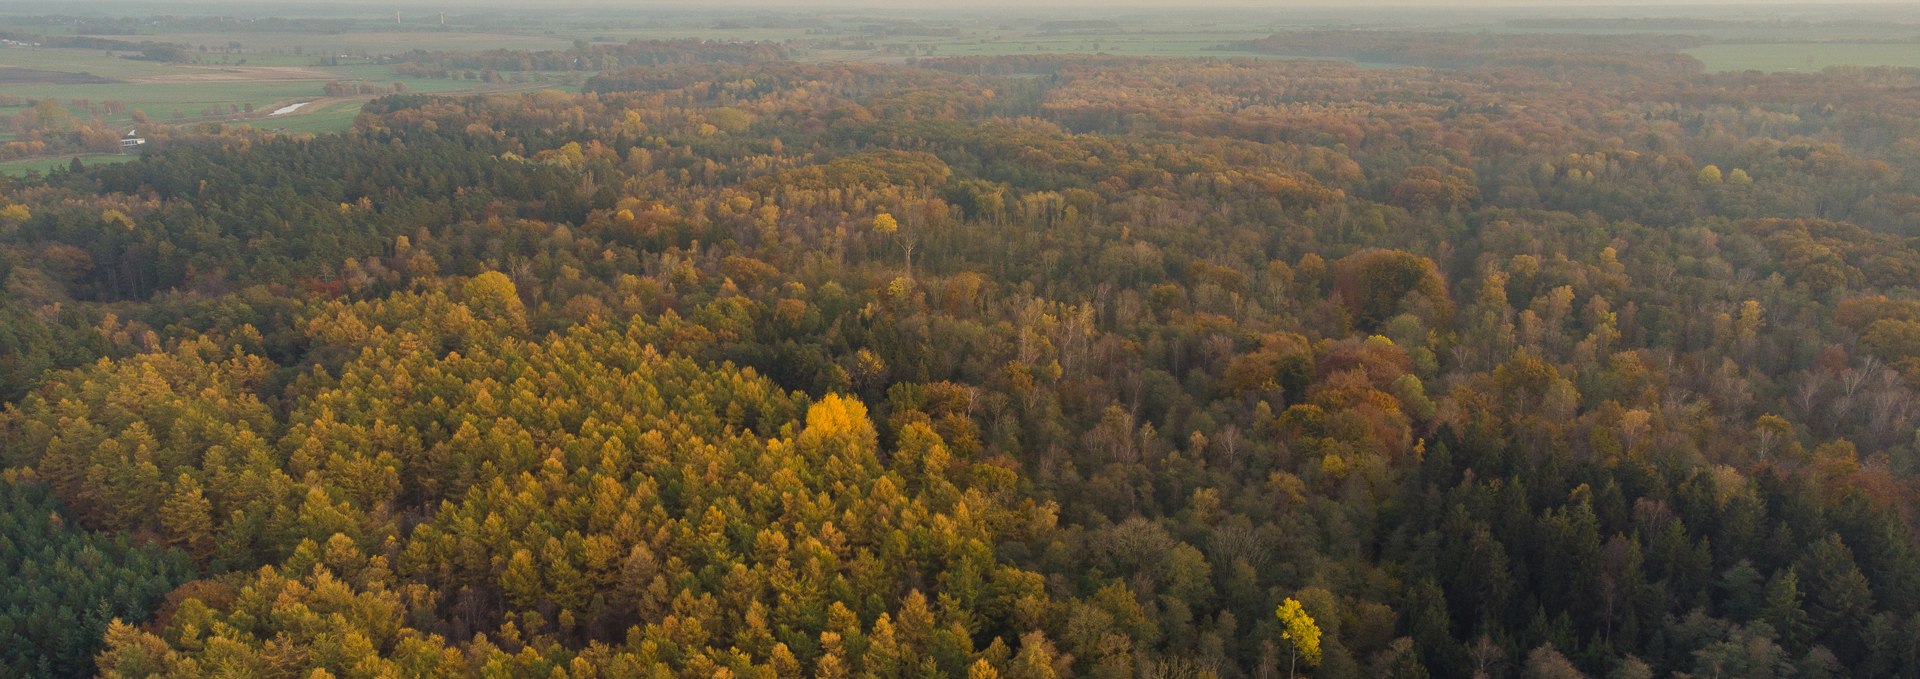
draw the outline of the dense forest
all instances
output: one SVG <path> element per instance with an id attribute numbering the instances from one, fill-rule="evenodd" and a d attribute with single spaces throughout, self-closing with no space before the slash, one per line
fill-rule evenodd
<path id="1" fill-rule="evenodd" d="M 1707 74 L 1668 36 L 1543 36 L 1506 44 L 1460 35 L 1295 33 L 1247 45 L 1274 54 L 1432 61 L 1428 67 L 1364 68 L 1342 61 L 1031 56 L 922 59 L 898 65 L 793 62 L 774 46 L 638 43 L 540 55 L 608 60 L 582 91 L 375 99 L 345 135 L 272 135 L 214 125 L 179 131 L 137 161 L 0 182 L 0 674 L 29 676 L 554 677 L 1920 677 L 1920 70 L 1843 69 L 1801 74 Z M 419 56 L 421 68 L 506 69 L 536 62 L 532 53 Z"/>

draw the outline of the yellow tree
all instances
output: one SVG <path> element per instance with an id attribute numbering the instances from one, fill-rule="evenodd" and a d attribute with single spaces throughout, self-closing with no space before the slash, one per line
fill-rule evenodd
<path id="1" fill-rule="evenodd" d="M 875 232 L 889 236 L 903 250 L 904 260 L 904 277 L 912 280 L 912 262 L 913 252 L 917 244 L 917 234 L 913 233 L 911 229 L 903 231 L 899 222 L 891 213 L 878 213 L 873 220 L 872 227 Z"/>
<path id="2" fill-rule="evenodd" d="M 1291 649 L 1289 676 L 1293 676 L 1297 662 L 1304 658 L 1309 665 L 1318 665 L 1321 660 L 1321 631 L 1313 618 L 1304 611 L 1300 602 L 1292 598 L 1286 598 L 1275 612 L 1283 625 L 1282 639 L 1287 641 Z"/>
<path id="3" fill-rule="evenodd" d="M 159 507 L 158 517 L 168 543 L 184 550 L 199 563 L 204 564 L 212 556 L 213 542 L 213 526 L 210 501 L 205 497 L 200 484 L 189 475 L 181 474 L 173 492 Z"/>
<path id="4" fill-rule="evenodd" d="M 496 271 L 486 271 L 466 281 L 463 287 L 466 305 L 475 312 L 476 316 L 503 323 L 513 329 L 524 330 L 527 322 L 525 308 L 514 282 L 506 275 Z"/>

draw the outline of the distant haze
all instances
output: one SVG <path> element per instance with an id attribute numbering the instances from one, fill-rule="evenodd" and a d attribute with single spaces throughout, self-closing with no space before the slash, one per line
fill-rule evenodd
<path id="1" fill-rule="evenodd" d="M 628 18 L 749 18 L 748 13 L 858 12 L 862 15 L 934 19 L 998 17 L 1015 18 L 1110 18 L 1123 14 L 1169 16 L 1198 21 L 1245 21 L 1250 13 L 1271 15 L 1272 20 L 1341 24 L 1436 25 L 1501 21 L 1516 18 L 1708 18 L 1725 21 L 1833 21 L 1868 22 L 1890 28 L 1920 22 L 1920 4 L 1910 0 L 1850 0 L 1842 2 L 1809 2 L 1805 0 L 1694 0 L 1681 4 L 1652 0 L 1285 0 L 905 0 L 397 0 L 388 3 L 365 0 L 61 0 L 0 0 L 0 15 L 46 15 L 135 16 L 159 14 L 243 16 L 384 16 L 449 12 L 518 15 L 559 18 L 557 12 L 575 20 L 599 11 Z"/>
<path id="2" fill-rule="evenodd" d="M 1829 9 L 1851 6 L 1911 6 L 1913 0 L 1849 0 L 1829 2 L 1798 0 L 1693 0 L 1679 4 L 1657 0 L 1609 0 L 1597 3 L 1587 0 L 1348 0 L 1337 2 L 1326 0 L 1201 0 L 1197 2 L 1176 2 L 1168 0 L 801 0 L 404 0 L 392 3 L 370 3 L 363 0 L 169 0 L 67 0 L 54 7 L 43 2 L 0 2 L 0 9 L 36 6 L 45 12 L 100 6 L 186 9 L 316 5 L 333 7 L 354 6 L 377 9 L 413 7 L 484 8 L 495 9 L 574 7 L 618 7 L 626 9 L 713 9 L 722 7 L 800 10 L 824 8 L 890 10 L 922 8 L 962 10 L 975 8 L 1094 9 L 1114 7 L 1180 9 L 1211 8 L 1259 9 L 1311 8 L 1315 9 L 1416 7 L 1423 9 L 1465 8 L 1548 9 L 1599 11 L 1614 7 L 1661 7 L 1665 13 L 1683 13 L 1690 7 L 1709 7 L 1719 10 L 1741 6 L 1764 6 L 1771 10 L 1799 6 Z"/>

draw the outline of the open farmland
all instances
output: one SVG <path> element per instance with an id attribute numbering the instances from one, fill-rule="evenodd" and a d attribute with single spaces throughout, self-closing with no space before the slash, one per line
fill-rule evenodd
<path id="1" fill-rule="evenodd" d="M 720 14 L 563 11 L 537 14 L 489 13 L 462 14 L 403 9 L 397 25 L 390 14 L 344 9 L 305 27 L 255 20 L 212 23 L 187 17 L 145 19 L 125 34 L 101 27 L 105 24 L 64 23 L 41 18 L 0 19 L 0 30 L 28 34 L 184 45 L 183 64 L 132 58 L 137 51 L 75 48 L 0 47 L 0 116 L 17 116 L 38 99 L 53 98 L 81 117 L 95 116 L 130 129 L 139 113 L 156 124 L 227 120 L 290 133 L 347 130 L 360 104 L 376 95 L 328 93 L 329 82 L 366 83 L 362 90 L 453 93 L 539 86 L 574 89 L 586 74 L 578 71 L 516 72 L 489 82 L 484 70 L 456 69 L 443 78 L 401 75 L 393 58 L 409 52 L 551 51 L 650 40 L 694 39 L 779 44 L 799 62 L 866 61 L 900 63 L 912 58 L 1062 54 L 1169 57 L 1349 59 L 1353 56 L 1249 52 L 1245 45 L 1278 31 L 1361 20 L 1341 14 L 1263 12 L 1227 20 L 1217 13 L 1137 14 L 1096 21 L 1040 16 L 989 20 L 963 12 L 848 11 L 737 16 Z M 1902 25 L 1847 23 L 1816 25 L 1780 24 L 1729 18 L 1688 23 L 1531 22 L 1487 19 L 1476 29 L 1499 32 L 1574 31 L 1594 34 L 1685 33 L 1723 42 L 1686 50 L 1713 71 L 1805 71 L 1845 65 L 1920 67 L 1920 45 Z M 268 119 L 260 113 L 289 104 L 319 100 L 319 104 Z M 1372 19 L 1421 24 L 1434 18 L 1414 12 Z M 1391 67 L 1404 64 L 1359 62 L 1362 66 Z M 0 141 L 17 137 L 0 129 Z"/>
<path id="2" fill-rule="evenodd" d="M 491 49 L 533 50 L 560 49 L 570 46 L 572 38 L 553 35 L 431 30 L 360 31 L 331 33 L 263 32 L 242 30 L 228 33 L 167 33 L 157 38 L 192 45 L 224 46 L 236 42 L 247 53 L 290 54 L 309 58 L 333 54 L 388 54 L 416 50 L 433 51 Z"/>
<path id="3" fill-rule="evenodd" d="M 349 128 L 364 102 L 363 98 L 353 98 L 303 107 L 293 114 L 277 116 L 248 121 L 244 123 L 260 129 L 294 133 L 313 133 L 336 132 Z"/>
<path id="4" fill-rule="evenodd" d="M 33 171 L 44 173 L 49 172 L 57 168 L 67 168 L 70 164 L 73 157 L 60 157 L 58 158 L 43 158 L 9 161 L 0 161 L 0 175 L 18 175 Z M 84 165 L 121 163 L 136 159 L 138 155 L 128 154 L 94 154 L 79 157 Z"/>
<path id="5" fill-rule="evenodd" d="M 267 35 L 244 36 L 275 46 L 271 53 L 211 52 L 196 63 L 163 63 L 135 59 L 98 49 L 0 47 L 0 117 L 19 116 L 39 100 L 52 99 L 81 119 L 97 117 L 114 126 L 136 130 L 142 115 L 149 123 L 174 124 L 219 121 L 247 122 L 261 128 L 294 132 L 334 132 L 347 130 L 359 108 L 372 94 L 337 96 L 328 92 L 328 83 L 363 83 L 384 93 L 398 85 L 410 93 L 478 92 L 525 88 L 550 81 L 559 87 L 563 74 L 517 73 L 515 79 L 535 81 L 535 85 L 398 75 L 393 66 L 365 58 L 293 54 L 303 44 L 329 44 L 328 53 L 338 49 L 402 51 L 410 44 L 456 46 L 480 39 L 479 46 L 491 48 L 495 42 L 549 48 L 571 43 L 557 38 L 514 41 L 498 35 L 437 34 L 429 41 L 412 34 L 367 33 L 318 37 L 346 39 L 334 42 L 272 42 Z M 73 154 L 67 153 L 0 164 L 0 173 L 12 174 L 64 164 Z M 267 119 L 264 113 L 293 103 L 323 99 L 324 103 Z M 165 35 L 165 40 L 211 38 L 207 35 Z M 18 137 L 14 132 L 0 129 L 0 142 Z"/>
<path id="6" fill-rule="evenodd" d="M 156 82 L 123 82 L 81 85 L 17 85 L 8 87 L 8 93 L 16 97 L 33 100 L 49 98 L 68 103 L 83 99 L 96 103 L 110 100 L 122 102 L 126 108 L 124 113 L 109 116 L 109 120 L 132 122 L 134 111 L 144 112 L 152 122 L 165 122 L 169 120 L 231 114 L 236 107 L 243 112 L 249 104 L 258 109 L 279 102 L 305 97 L 316 97 L 323 94 L 324 80 L 257 80 L 236 78 L 232 79 L 187 80 Z"/>

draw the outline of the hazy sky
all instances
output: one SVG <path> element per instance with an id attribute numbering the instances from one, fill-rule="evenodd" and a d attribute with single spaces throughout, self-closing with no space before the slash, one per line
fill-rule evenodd
<path id="1" fill-rule="evenodd" d="M 1114 6 L 1180 8 L 1217 7 L 1256 8 L 1418 7 L 1422 8 L 1473 7 L 1596 9 L 1608 7 L 1663 7 L 1666 13 L 1683 13 L 1688 6 L 1724 8 L 1746 5 L 1776 9 L 1782 6 L 1912 5 L 1915 0 L 1688 0 L 1682 4 L 1664 0 L 1197 0 L 1188 3 L 1175 0 L 399 0 L 395 2 L 369 2 L 365 0 L 120 0 L 64 0 L 58 3 L 30 2 L 48 13 L 76 7 L 101 5 L 187 8 L 213 6 L 306 5 L 356 5 L 387 8 L 413 6 L 512 8 L 583 6 L 617 6 L 634 9 L 653 7 L 678 9 L 736 7 L 801 9 L 857 7 L 879 9 L 930 7 L 957 9 L 988 6 L 1009 7 L 1054 7 L 1101 8 Z M 21 2 L 6 2 L 2 5 L 17 5 Z"/>
<path id="2" fill-rule="evenodd" d="M 106 16 L 169 14 L 248 16 L 385 16 L 397 10 L 502 12 L 507 13 L 616 8 L 626 15 L 653 11 L 710 15 L 734 11 L 854 11 L 892 16 L 924 12 L 977 17 L 984 12 L 1039 18 L 1102 18 L 1120 13 L 1223 10 L 1261 10 L 1318 20 L 1482 22 L 1519 17 L 1542 18 L 1702 17 L 1723 20 L 1842 20 L 1898 23 L 1920 22 L 1920 0 L 1686 0 L 1680 3 L 1663 0 L 543 0 L 0 0 L 0 14 L 22 15 L 63 14 Z M 1393 8 L 1405 8 L 1406 14 L 1393 14 Z"/>

